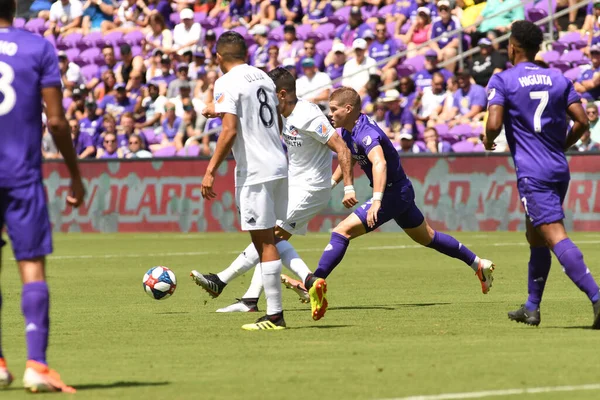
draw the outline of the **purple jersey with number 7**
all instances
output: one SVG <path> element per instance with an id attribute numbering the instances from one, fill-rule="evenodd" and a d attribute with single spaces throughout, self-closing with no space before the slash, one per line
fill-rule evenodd
<path id="1" fill-rule="evenodd" d="M 561 182 L 570 180 L 569 166 L 564 151 L 568 126 L 566 110 L 573 103 L 580 102 L 580 97 L 575 90 L 572 83 L 557 70 L 542 68 L 531 62 L 523 62 L 510 69 L 492 76 L 488 84 L 488 106 L 499 105 L 504 106 L 504 125 L 508 144 L 514 160 L 517 178 L 532 178 L 546 182 Z"/>

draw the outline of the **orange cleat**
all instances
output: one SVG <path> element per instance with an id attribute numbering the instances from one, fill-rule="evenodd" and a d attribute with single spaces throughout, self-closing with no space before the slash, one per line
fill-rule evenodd
<path id="1" fill-rule="evenodd" d="M 55 371 L 51 369 L 46 365 L 35 361 L 29 360 L 26 365 L 26 369 L 24 374 L 23 383 L 26 390 L 33 393 L 46 392 L 53 392 L 76 393 L 76 390 L 72 387 L 68 386 L 60 380 L 60 375 Z"/>
<path id="2" fill-rule="evenodd" d="M 328 302 L 326 296 L 327 289 L 327 285 L 325 280 L 321 278 L 316 278 L 308 292 L 309 294 L 311 305 L 311 312 L 313 320 L 320 320 L 324 316 L 328 306 Z"/>
<path id="3" fill-rule="evenodd" d="M 492 286 L 493 280 L 493 273 L 495 268 L 495 264 L 492 261 L 484 259 L 480 259 L 476 275 L 480 281 L 483 294 L 487 294 Z"/>

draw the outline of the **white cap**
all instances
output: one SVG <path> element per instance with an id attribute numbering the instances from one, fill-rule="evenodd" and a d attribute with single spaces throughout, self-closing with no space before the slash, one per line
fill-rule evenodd
<path id="1" fill-rule="evenodd" d="M 187 8 L 180 11 L 180 20 L 189 19 L 193 19 L 194 17 L 194 13 L 191 9 Z"/>
<path id="2" fill-rule="evenodd" d="M 399 135 L 399 139 L 403 139 L 412 140 L 414 139 L 414 137 L 408 130 L 404 129 L 402 129 Z"/>
<path id="3" fill-rule="evenodd" d="M 284 68 L 287 67 L 294 67 L 296 66 L 296 62 L 294 58 L 287 58 L 285 59 L 284 59 L 282 64 Z"/>
<path id="4" fill-rule="evenodd" d="M 419 7 L 417 10 L 417 14 L 420 13 L 424 13 L 429 16 L 431 15 L 431 10 L 429 8 L 425 7 Z"/>
<path id="5" fill-rule="evenodd" d="M 257 24 L 259 25 L 255 25 L 249 32 L 249 34 L 254 35 L 259 35 L 263 36 L 267 35 L 268 31 L 268 29 L 265 25 Z"/>
<path id="6" fill-rule="evenodd" d="M 375 36 L 372 30 L 368 29 L 364 31 L 362 37 L 364 39 L 374 39 L 375 37 Z"/>
<path id="7" fill-rule="evenodd" d="M 390 89 L 386 91 L 385 90 L 384 96 L 382 100 L 382 102 L 388 102 L 399 101 L 400 99 L 400 94 L 398 90 L 394 89 Z"/>
<path id="8" fill-rule="evenodd" d="M 438 8 L 443 6 L 450 7 L 450 4 L 448 0 L 440 0 L 437 2 L 437 6 Z"/>
<path id="9" fill-rule="evenodd" d="M 340 52 L 345 53 L 346 49 L 345 45 L 341 42 L 336 42 L 338 43 L 334 43 L 332 47 L 332 51 L 335 53 L 336 52 Z"/>
<path id="10" fill-rule="evenodd" d="M 354 40 L 352 45 L 352 49 L 359 49 L 366 50 L 368 46 L 367 42 L 363 39 L 362 38 L 358 38 Z"/>

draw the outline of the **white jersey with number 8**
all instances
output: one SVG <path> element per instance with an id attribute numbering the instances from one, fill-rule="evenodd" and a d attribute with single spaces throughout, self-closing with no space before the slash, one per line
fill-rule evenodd
<path id="1" fill-rule="evenodd" d="M 237 116 L 237 136 L 233 145 L 233 152 L 236 162 L 235 187 L 241 187 L 281 179 L 287 177 L 287 161 L 280 138 L 278 122 L 276 89 L 274 83 L 266 73 L 259 69 L 245 64 L 234 67 L 216 81 L 214 91 L 215 112 L 233 114 Z"/>

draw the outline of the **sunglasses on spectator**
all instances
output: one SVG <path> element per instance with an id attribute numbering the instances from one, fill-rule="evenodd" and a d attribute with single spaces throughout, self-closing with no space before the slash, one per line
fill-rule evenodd
<path id="1" fill-rule="evenodd" d="M 183 110 L 186 111 L 191 111 L 193 110 L 193 106 L 189 105 L 185 105 L 187 106 L 183 106 Z"/>
<path id="2" fill-rule="evenodd" d="M 108 144 L 113 143 L 117 142 L 115 141 L 117 140 L 104 140 L 104 143 Z"/>
<path id="3" fill-rule="evenodd" d="M 174 111 L 177 109 L 174 107 L 169 107 L 171 108 L 166 108 L 166 111 Z"/>
<path id="4" fill-rule="evenodd" d="M 312 50 L 315 48 L 313 47 L 306 47 L 305 45 L 304 50 Z"/>
<path id="5" fill-rule="evenodd" d="M 449 8 L 444 6 L 440 7 L 437 9 L 440 11 L 449 11 Z"/>
<path id="6" fill-rule="evenodd" d="M 386 32 L 386 29 L 376 29 L 376 31 L 377 33 Z"/>
<path id="7" fill-rule="evenodd" d="M 129 145 L 139 145 L 139 142 L 137 141 L 131 141 L 130 140 Z"/>
<path id="8" fill-rule="evenodd" d="M 599 113 L 596 111 L 587 111 L 587 114 L 592 114 L 593 115 Z"/>

